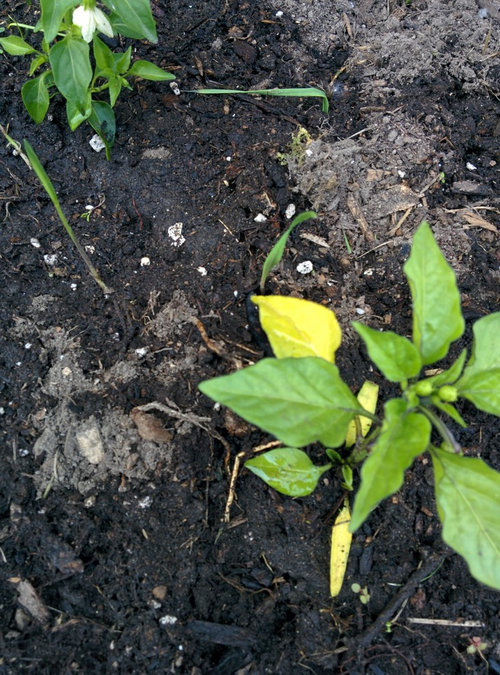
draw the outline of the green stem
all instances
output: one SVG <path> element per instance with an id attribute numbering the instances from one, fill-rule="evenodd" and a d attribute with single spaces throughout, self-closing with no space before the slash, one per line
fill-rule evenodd
<path id="1" fill-rule="evenodd" d="M 98 272 L 91 262 L 82 246 L 81 246 L 64 214 L 52 183 L 40 162 L 39 158 L 27 140 L 23 140 L 28 160 L 43 186 L 52 202 L 60 219 L 70 238 L 87 267 L 91 275 L 104 293 L 109 294 L 113 292 L 102 280 Z M 20 144 L 7 134 L 4 128 L 0 125 L 0 130 L 11 146 L 21 153 L 26 162 L 26 159 L 21 150 Z"/>
<path id="2" fill-rule="evenodd" d="M 460 453 L 461 448 L 451 432 L 443 421 L 431 410 L 423 406 L 418 406 L 418 410 L 428 418 L 433 426 L 437 430 L 444 442 L 448 444 L 456 454 Z"/>

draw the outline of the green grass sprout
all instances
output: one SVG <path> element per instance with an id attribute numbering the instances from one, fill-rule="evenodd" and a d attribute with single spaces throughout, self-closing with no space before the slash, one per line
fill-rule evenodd
<path id="1" fill-rule="evenodd" d="M 309 97 L 317 97 L 321 98 L 322 113 L 328 113 L 329 109 L 329 102 L 326 94 L 322 89 L 315 87 L 310 87 L 306 88 L 279 88 L 256 90 L 219 89 L 198 89 L 187 93 L 227 95 L 235 95 L 239 94 L 252 95 L 259 95 L 281 97 L 296 97 L 300 98 Z"/>

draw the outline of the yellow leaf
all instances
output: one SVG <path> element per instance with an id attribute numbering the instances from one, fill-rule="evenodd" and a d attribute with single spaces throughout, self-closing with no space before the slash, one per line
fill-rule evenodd
<path id="1" fill-rule="evenodd" d="M 357 396 L 359 402 L 368 412 L 375 413 L 378 398 L 379 386 L 371 381 L 365 381 L 362 386 Z M 372 424 L 372 420 L 365 416 L 360 415 L 353 419 L 349 424 L 346 436 L 345 447 L 351 447 L 356 442 L 357 432 L 356 421 L 359 425 L 359 428 L 362 436 L 365 437 L 370 429 Z"/>
<path id="2" fill-rule="evenodd" d="M 345 504 L 339 512 L 332 529 L 330 565 L 330 593 L 331 597 L 336 597 L 340 592 L 344 579 L 352 538 L 352 534 L 349 530 L 349 526 L 351 519 L 348 501 L 346 498 Z"/>
<path id="3" fill-rule="evenodd" d="M 253 296 L 252 301 L 259 307 L 261 324 L 269 340 L 276 358 L 317 356 L 334 363 L 334 354 L 341 342 L 341 331 L 334 313 L 322 305 L 306 300 L 284 296 Z"/>

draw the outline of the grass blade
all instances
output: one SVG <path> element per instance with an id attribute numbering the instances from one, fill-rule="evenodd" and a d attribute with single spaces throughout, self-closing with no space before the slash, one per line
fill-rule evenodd
<path id="1" fill-rule="evenodd" d="M 235 94 L 260 95 L 282 97 L 297 97 L 301 98 L 308 97 L 317 97 L 321 98 L 322 112 L 328 113 L 329 109 L 329 102 L 325 92 L 321 89 L 314 87 L 309 87 L 305 88 L 279 88 L 256 90 L 219 89 L 197 89 L 194 93 L 203 94 L 231 95 Z"/>
<path id="2" fill-rule="evenodd" d="M 75 234 L 64 214 L 52 183 L 35 152 L 27 140 L 24 140 L 24 147 L 28 158 L 32 167 L 52 202 L 60 219 L 70 238 L 87 267 L 91 275 L 104 292 L 109 294 L 113 292 L 102 280 L 100 276 L 77 239 Z"/>

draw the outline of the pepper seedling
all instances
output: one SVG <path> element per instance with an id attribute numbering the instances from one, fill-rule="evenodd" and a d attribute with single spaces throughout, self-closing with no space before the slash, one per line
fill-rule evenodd
<path id="1" fill-rule="evenodd" d="M 8 27 L 17 29 L 20 34 L 0 38 L 0 45 L 7 54 L 14 56 L 28 55 L 32 57 L 28 78 L 21 90 L 22 100 L 31 118 L 39 125 L 46 117 L 51 99 L 57 89 L 65 99 L 67 120 L 72 132 L 86 120 L 101 138 L 109 160 L 116 132 L 115 116 L 113 108 L 122 89 L 131 89 L 130 78 L 140 78 L 156 81 L 174 80 L 174 75 L 145 60 L 138 60 L 131 64 L 132 47 L 123 52 L 113 52 L 98 34 L 108 38 L 118 35 L 157 42 L 156 27 L 151 11 L 149 0 L 104 0 L 103 4 L 110 11 L 108 15 L 96 6 L 96 0 L 63 0 L 40 0 L 41 17 L 35 26 L 14 22 Z M 22 31 L 42 32 L 40 49 L 25 40 Z M 99 95 L 106 90 L 110 102 L 99 99 Z M 93 65 L 90 56 L 89 43 L 93 47 Z"/>
<path id="2" fill-rule="evenodd" d="M 361 481 L 355 497 L 349 530 L 355 532 L 382 500 L 400 489 L 407 469 L 418 456 L 428 451 L 433 461 L 437 510 L 443 526 L 442 539 L 465 559 L 473 576 L 484 584 L 500 590 L 500 475 L 479 458 L 464 456 L 449 427 L 449 421 L 466 426 L 455 402 L 465 398 L 480 410 L 500 417 L 500 312 L 485 316 L 474 323 L 472 352 L 468 360 L 465 348 L 450 366 L 429 377 L 421 377 L 422 370 L 447 356 L 451 343 L 461 337 L 465 327 L 455 275 L 437 245 L 428 222 L 423 222 L 416 232 L 404 271 L 410 286 L 413 309 L 413 334 L 411 340 L 390 331 L 383 332 L 357 322 L 352 324 L 365 345 L 371 360 L 389 382 L 400 384 L 400 395 L 386 401 L 381 419 L 361 404 L 341 377 L 333 357 L 341 342 L 341 331 L 334 313 L 322 305 L 294 298 L 275 296 L 256 296 L 251 299 L 259 307 L 261 323 L 277 358 L 266 358 L 245 369 L 200 383 L 201 392 L 232 409 L 238 415 L 279 439 L 286 446 L 245 462 L 247 467 L 280 492 L 297 498 L 313 491 L 322 473 L 330 470 L 338 454 L 351 470 L 361 466 Z M 365 438 L 360 429 L 353 447 L 344 447 L 352 419 L 367 417 L 374 424 Z M 303 448 L 318 441 L 322 444 L 332 462 L 320 467 L 313 465 Z M 430 438 L 434 429 L 441 442 Z"/>

